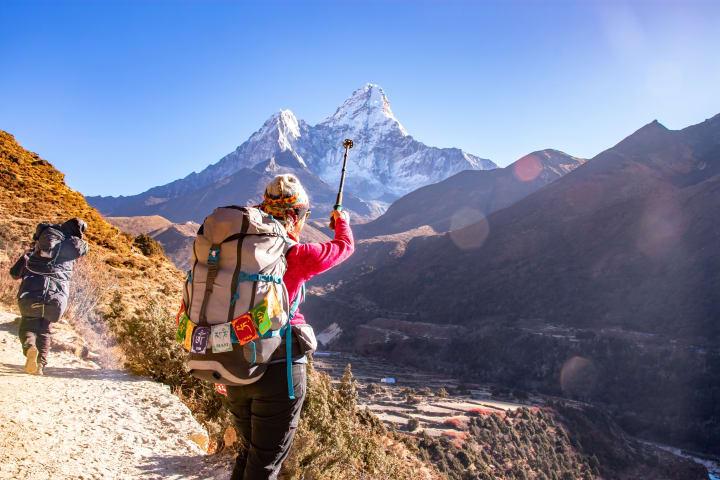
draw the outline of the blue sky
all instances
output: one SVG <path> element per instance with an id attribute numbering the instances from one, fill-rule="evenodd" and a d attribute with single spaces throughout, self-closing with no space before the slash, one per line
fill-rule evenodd
<path id="1" fill-rule="evenodd" d="M 375 1 L 279 2 L 181 1 L 1 1 L 0 12 L 0 128 L 13 133 L 24 146 L 41 154 L 67 174 L 68 184 L 86 194 L 133 194 L 201 169 L 237 147 L 274 112 L 285 107 L 312 124 L 329 115 L 355 89 L 367 82 L 379 83 L 387 92 L 396 115 L 414 137 L 432 146 L 458 147 L 505 165 L 531 151 L 552 146 L 578 156 L 592 157 L 655 118 L 671 128 L 683 128 L 720 112 L 720 2 L 666 1 L 545 2 Z"/>

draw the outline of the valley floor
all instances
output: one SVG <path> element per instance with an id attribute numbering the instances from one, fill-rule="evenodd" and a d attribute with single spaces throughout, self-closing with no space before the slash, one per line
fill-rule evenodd
<path id="1" fill-rule="evenodd" d="M 425 372 L 409 367 L 390 364 L 381 360 L 342 352 L 317 352 L 313 361 L 317 369 L 328 374 L 337 381 L 341 378 L 346 365 L 350 364 L 358 387 L 359 404 L 369 409 L 389 426 L 405 431 L 413 420 L 417 421 L 416 427 L 410 430 L 416 433 L 425 432 L 429 435 L 453 437 L 458 431 L 463 429 L 470 417 L 483 413 L 495 413 L 502 414 L 508 410 L 513 411 L 521 407 L 533 407 L 543 405 L 545 401 L 538 397 L 529 398 L 521 403 L 504 399 L 494 398 L 488 386 L 475 384 L 463 384 L 457 379 L 444 375 Z M 392 379 L 392 384 L 382 383 L 383 379 Z M 439 394 L 441 389 L 445 390 L 445 394 Z"/>
<path id="2" fill-rule="evenodd" d="M 205 454 L 208 439 L 205 430 L 195 421 L 187 407 L 163 385 L 117 370 L 102 369 L 93 362 L 83 360 L 68 352 L 52 350 L 45 376 L 28 375 L 23 371 L 24 360 L 17 337 L 17 324 L 14 313 L 0 312 L 0 478 L 5 479 L 192 479 L 229 478 L 229 465 Z"/>

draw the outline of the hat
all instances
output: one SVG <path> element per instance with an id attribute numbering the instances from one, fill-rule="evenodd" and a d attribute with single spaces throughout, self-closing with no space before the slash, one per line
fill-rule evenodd
<path id="1" fill-rule="evenodd" d="M 306 210 L 310 207 L 309 198 L 299 179 L 295 175 L 289 174 L 283 174 L 275 177 L 267 186 L 264 193 L 264 197 L 260 207 L 265 212 L 279 219 L 286 219 L 288 212 L 297 212 L 301 210 Z"/>

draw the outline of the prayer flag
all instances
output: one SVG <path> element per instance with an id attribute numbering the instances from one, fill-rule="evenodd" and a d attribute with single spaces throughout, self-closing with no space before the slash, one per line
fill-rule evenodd
<path id="1" fill-rule="evenodd" d="M 211 326 L 211 337 L 212 353 L 218 353 L 232 351 L 231 325 L 228 323 Z"/>

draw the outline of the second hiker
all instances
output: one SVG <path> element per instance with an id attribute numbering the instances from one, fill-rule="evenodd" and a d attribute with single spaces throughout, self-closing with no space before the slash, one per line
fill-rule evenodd
<path id="1" fill-rule="evenodd" d="M 74 218 L 60 225 L 56 224 L 42 223 L 37 226 L 33 239 L 34 243 L 32 250 L 21 256 L 11 269 L 10 273 L 13 278 L 22 280 L 18 292 L 17 299 L 21 317 L 19 336 L 26 359 L 25 369 L 27 373 L 42 375 L 47 362 L 51 338 L 51 326 L 61 318 L 67 307 L 71 278 L 76 260 L 88 252 L 88 244 L 83 238 L 87 225 L 82 219 Z"/>

